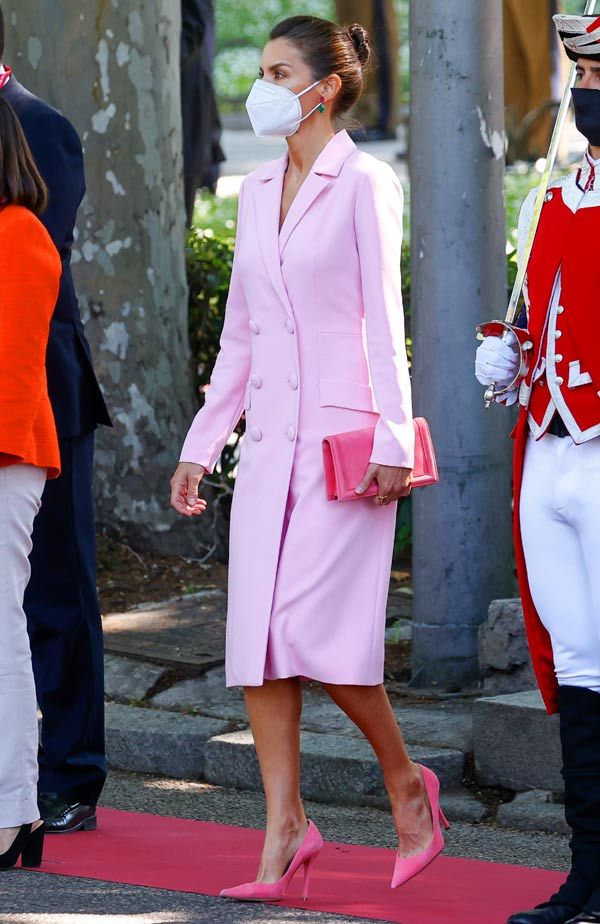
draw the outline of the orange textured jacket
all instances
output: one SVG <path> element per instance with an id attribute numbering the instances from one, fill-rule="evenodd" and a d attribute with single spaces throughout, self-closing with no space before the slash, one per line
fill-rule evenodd
<path id="1" fill-rule="evenodd" d="M 60 456 L 56 428 L 47 390 L 45 360 L 51 318 L 57 301 L 61 271 L 60 258 L 45 228 L 32 212 L 22 206 L 8 205 L 0 208 L 0 468 L 15 464 L 28 464 L 48 469 L 48 479 L 60 475 Z"/>

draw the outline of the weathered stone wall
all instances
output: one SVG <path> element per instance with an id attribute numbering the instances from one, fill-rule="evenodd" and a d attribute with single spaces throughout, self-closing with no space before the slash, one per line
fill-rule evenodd
<path id="1" fill-rule="evenodd" d="M 80 213 L 73 257 L 75 280 L 97 369 L 116 428 L 98 432 L 97 469 L 97 511 L 100 522 L 123 528 L 130 537 L 160 545 L 190 549 L 192 536 L 199 537 L 202 527 L 177 523 L 168 506 L 168 481 L 176 461 L 181 439 L 193 413 L 184 255 L 185 220 L 183 203 L 179 65 L 180 4 L 174 0 L 78 0 L 2 0 L 7 23 L 6 58 L 23 84 L 65 112 L 78 130 L 84 143 L 88 192 Z"/>
<path id="2" fill-rule="evenodd" d="M 537 685 L 535 679 L 526 637 L 522 606 L 519 599 L 504 599 L 491 602 L 488 618 L 479 628 L 479 665 L 484 690 L 489 693 L 510 693 L 535 689 Z"/>

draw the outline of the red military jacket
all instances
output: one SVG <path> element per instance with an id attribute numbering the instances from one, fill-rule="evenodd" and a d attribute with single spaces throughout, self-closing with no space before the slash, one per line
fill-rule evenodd
<path id="1" fill-rule="evenodd" d="M 549 712 L 557 711 L 557 686 L 550 637 L 540 621 L 530 591 L 520 529 L 520 497 L 526 442 L 529 429 L 537 439 L 545 433 L 554 413 L 558 411 L 575 442 L 582 443 L 600 435 L 600 262 L 596 253 L 600 236 L 600 162 L 593 163 L 587 154 L 582 168 L 550 188 L 546 197 L 527 273 L 528 323 L 535 360 L 520 390 L 521 413 L 515 432 L 514 475 L 514 532 L 518 576 L 531 655 L 539 686 Z M 518 232 L 522 242 L 536 195 L 533 191 L 524 204 Z"/>

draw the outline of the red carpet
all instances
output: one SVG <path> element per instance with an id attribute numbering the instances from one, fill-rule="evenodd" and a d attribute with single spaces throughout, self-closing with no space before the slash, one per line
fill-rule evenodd
<path id="1" fill-rule="evenodd" d="M 292 884 L 286 906 L 406 924 L 503 924 L 508 914 L 521 908 L 527 908 L 546 898 L 564 878 L 559 874 L 535 869 L 441 857 L 416 879 L 394 892 L 389 887 L 393 864 L 392 850 L 328 843 L 313 870 L 311 898 L 305 905 L 301 898 L 301 873 Z M 47 837 L 43 872 L 174 890 L 216 895 L 221 888 L 253 879 L 262 842 L 262 831 L 172 818 L 104 809 L 99 811 L 99 831 Z"/>

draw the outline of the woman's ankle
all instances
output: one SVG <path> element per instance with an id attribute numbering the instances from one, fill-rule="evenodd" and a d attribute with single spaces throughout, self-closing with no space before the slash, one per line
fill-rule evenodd
<path id="1" fill-rule="evenodd" d="M 421 773 L 419 769 L 416 765 L 411 763 L 407 768 L 392 774 L 384 775 L 384 781 L 388 795 L 392 808 L 403 803 L 415 801 L 426 798 L 426 791 Z"/>
<path id="2" fill-rule="evenodd" d="M 301 808 L 273 818 L 268 818 L 266 829 L 268 834 L 282 839 L 292 839 L 306 830 L 308 823 L 303 809 Z"/>

